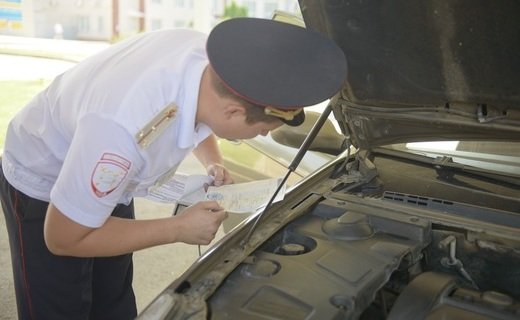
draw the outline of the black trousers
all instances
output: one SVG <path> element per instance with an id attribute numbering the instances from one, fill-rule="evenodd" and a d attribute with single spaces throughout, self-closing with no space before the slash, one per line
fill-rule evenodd
<path id="1" fill-rule="evenodd" d="M 19 319 L 56 319 L 134 319 L 137 314 L 134 292 L 132 288 L 133 266 L 131 254 L 105 258 L 82 258 L 58 256 L 52 254 L 46 247 L 43 236 L 43 226 L 48 203 L 34 199 L 13 188 L 6 180 L 0 166 L 0 195 L 9 238 L 13 271 L 15 290 Z M 115 207 L 112 216 L 134 219 L 133 201 L 129 206 L 121 205 Z"/>

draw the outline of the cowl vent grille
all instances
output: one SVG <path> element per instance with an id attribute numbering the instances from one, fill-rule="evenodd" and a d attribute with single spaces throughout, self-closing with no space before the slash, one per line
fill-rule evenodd
<path id="1" fill-rule="evenodd" d="M 410 204 L 414 204 L 418 206 L 432 207 L 433 206 L 452 206 L 456 204 L 451 201 L 436 199 L 425 197 L 407 194 L 393 192 L 389 191 L 385 191 L 382 197 L 386 200 L 391 200 L 405 203 Z"/>
<path id="2" fill-rule="evenodd" d="M 383 195 L 383 200 L 397 202 L 409 205 L 426 208 L 439 211 L 446 213 L 491 223 L 520 228 L 520 221 L 519 216 L 509 212 L 462 203 L 439 199 L 420 196 L 389 191 L 385 191 Z"/>

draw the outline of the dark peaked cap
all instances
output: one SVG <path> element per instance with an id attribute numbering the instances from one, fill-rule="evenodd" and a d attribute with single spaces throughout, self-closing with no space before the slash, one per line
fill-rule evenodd
<path id="1" fill-rule="evenodd" d="M 207 52 L 210 64 L 224 84 L 234 93 L 253 104 L 284 110 L 296 109 L 316 104 L 329 98 L 338 92 L 346 79 L 347 66 L 344 53 L 332 40 L 319 33 L 301 27 L 278 21 L 255 18 L 236 18 L 221 22 L 210 32 L 207 42 Z M 297 125 L 303 122 L 304 113 L 300 112 L 297 122 L 283 121 L 292 125 Z"/>

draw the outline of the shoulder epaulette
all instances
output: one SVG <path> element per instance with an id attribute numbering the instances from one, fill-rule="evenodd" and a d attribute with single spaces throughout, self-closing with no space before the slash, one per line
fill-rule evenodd
<path id="1" fill-rule="evenodd" d="M 146 148 L 167 128 L 171 121 L 175 118 L 178 108 L 176 104 L 172 102 L 169 104 L 160 112 L 138 132 L 135 137 L 138 144 L 142 149 Z"/>

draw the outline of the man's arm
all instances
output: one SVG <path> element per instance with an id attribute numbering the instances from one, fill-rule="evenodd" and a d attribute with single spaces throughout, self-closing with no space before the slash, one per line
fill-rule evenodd
<path id="1" fill-rule="evenodd" d="M 53 254 L 66 256 L 87 257 L 114 256 L 132 252 L 149 247 L 176 242 L 184 242 L 190 244 L 200 244 L 207 245 L 213 240 L 222 221 L 227 217 L 227 213 L 213 201 L 203 201 L 185 210 L 183 214 L 159 219 L 143 220 L 126 219 L 115 217 L 109 217 L 102 227 L 96 228 L 87 227 L 73 221 L 65 215 L 51 203 L 47 211 L 44 228 L 45 241 L 49 249 Z"/>
<path id="2" fill-rule="evenodd" d="M 206 169 L 208 174 L 209 175 L 214 177 L 214 184 L 217 186 L 228 184 L 232 184 L 233 180 L 231 176 L 227 170 L 223 165 L 223 161 L 217 141 L 216 137 L 212 134 L 198 145 L 193 151 L 193 153 Z"/>

